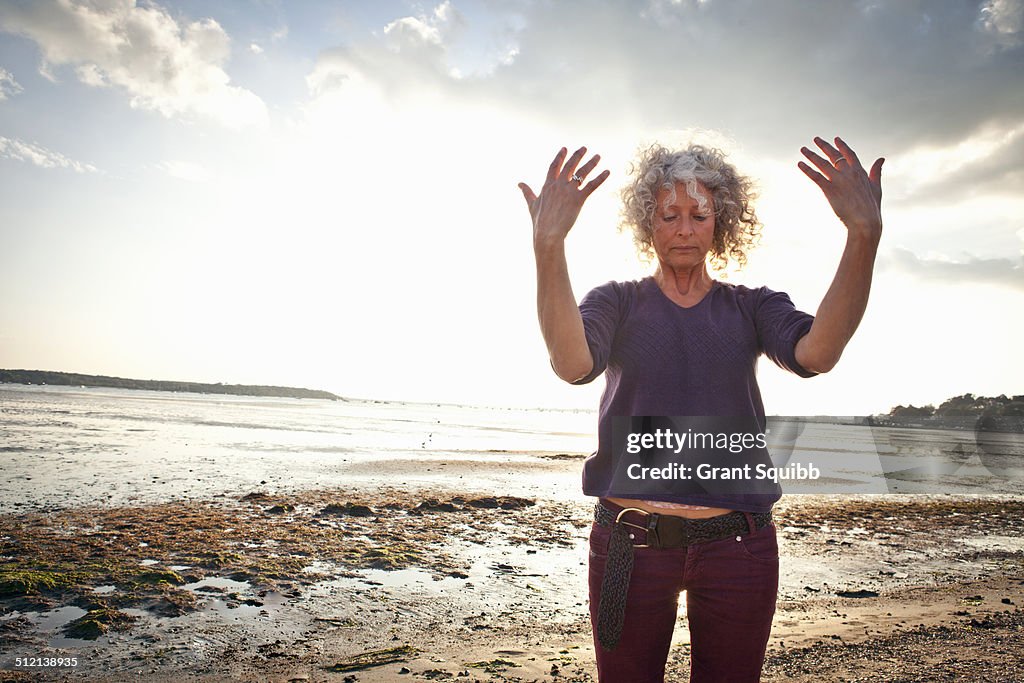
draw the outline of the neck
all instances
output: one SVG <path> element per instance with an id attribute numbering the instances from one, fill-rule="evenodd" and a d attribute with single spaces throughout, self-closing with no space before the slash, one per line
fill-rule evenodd
<path id="1" fill-rule="evenodd" d="M 707 271 L 705 262 L 688 269 L 676 269 L 661 262 L 653 276 L 655 281 L 666 295 L 674 301 L 683 305 L 695 303 L 704 297 L 712 288 L 713 280 Z"/>

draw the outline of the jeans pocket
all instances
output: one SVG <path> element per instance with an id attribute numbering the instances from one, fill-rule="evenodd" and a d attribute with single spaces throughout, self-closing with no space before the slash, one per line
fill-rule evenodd
<path id="1" fill-rule="evenodd" d="M 592 526 L 589 538 L 589 554 L 591 559 L 597 558 L 606 559 L 611 535 L 611 528 L 606 526 L 602 526 L 594 522 Z"/>
<path id="2" fill-rule="evenodd" d="M 752 560 L 760 562 L 777 562 L 779 558 L 776 530 L 773 524 L 757 530 L 754 534 L 750 534 L 740 537 L 740 541 L 734 541 L 741 551 L 743 555 Z"/>

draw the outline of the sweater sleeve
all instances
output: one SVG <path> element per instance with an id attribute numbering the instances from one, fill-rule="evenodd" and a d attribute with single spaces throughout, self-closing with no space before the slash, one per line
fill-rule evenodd
<path id="1" fill-rule="evenodd" d="M 759 344 L 764 353 L 778 366 L 803 378 L 814 377 L 817 373 L 803 368 L 798 362 L 795 356 L 795 345 L 810 330 L 815 317 L 796 309 L 787 293 L 773 291 L 765 287 L 761 287 L 759 294 L 755 316 Z"/>
<path id="2" fill-rule="evenodd" d="M 611 351 L 613 341 L 621 320 L 622 302 L 621 284 L 614 282 L 609 282 L 590 291 L 578 305 L 583 321 L 586 338 L 593 361 L 593 368 L 589 374 L 571 383 L 578 385 L 587 384 L 603 373 L 607 366 Z"/>

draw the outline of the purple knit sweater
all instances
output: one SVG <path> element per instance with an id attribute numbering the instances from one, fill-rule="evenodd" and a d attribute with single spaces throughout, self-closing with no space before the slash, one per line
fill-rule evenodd
<path id="1" fill-rule="evenodd" d="M 752 512 L 767 511 L 782 496 L 780 487 L 770 494 L 734 494 L 642 495 L 612 490 L 612 418 L 616 416 L 721 416 L 754 418 L 762 430 L 765 425 L 765 412 L 756 378 L 756 363 L 762 352 L 781 367 L 805 378 L 815 375 L 801 367 L 795 357 L 795 344 L 811 327 L 814 317 L 796 309 L 788 295 L 763 287 L 756 289 L 714 281 L 711 291 L 696 305 L 686 309 L 669 300 L 651 276 L 638 281 L 605 283 L 589 292 L 579 305 L 594 366 L 591 372 L 575 384 L 589 383 L 604 371 L 607 384 L 600 403 L 597 451 L 586 460 L 583 472 L 583 491 L 590 496 L 636 498 L 727 508 Z"/>

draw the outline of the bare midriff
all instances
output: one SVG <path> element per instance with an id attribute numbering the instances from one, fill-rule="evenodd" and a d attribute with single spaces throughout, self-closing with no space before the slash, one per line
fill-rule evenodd
<path id="1" fill-rule="evenodd" d="M 635 499 L 617 498 L 607 498 L 607 500 L 623 507 L 640 509 L 647 512 L 665 515 L 679 516 L 694 519 L 699 519 L 717 516 L 732 512 L 732 509 L 700 506 L 671 503 L 665 503 Z"/>

